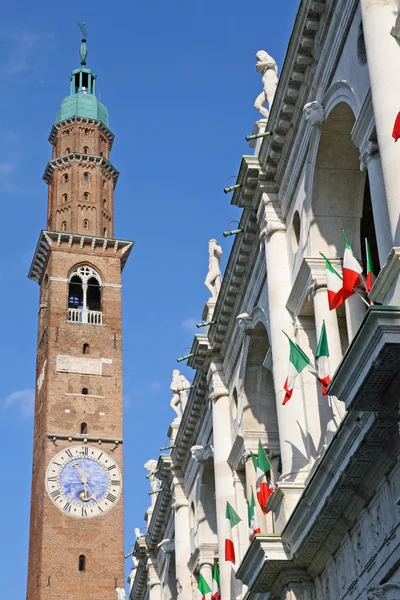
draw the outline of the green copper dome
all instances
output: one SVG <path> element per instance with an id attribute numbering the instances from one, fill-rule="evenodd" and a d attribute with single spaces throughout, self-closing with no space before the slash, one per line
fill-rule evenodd
<path id="1" fill-rule="evenodd" d="M 97 99 L 95 94 L 96 88 L 96 77 L 91 70 L 82 65 L 81 69 L 72 70 L 70 82 L 70 95 L 63 99 L 56 119 L 56 123 L 75 116 L 85 117 L 98 120 L 108 127 L 108 112 L 105 106 Z"/>

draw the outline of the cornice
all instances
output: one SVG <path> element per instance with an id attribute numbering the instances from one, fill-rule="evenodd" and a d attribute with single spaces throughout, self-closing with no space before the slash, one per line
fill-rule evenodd
<path id="1" fill-rule="evenodd" d="M 242 214 L 238 228 L 242 229 L 242 233 L 235 236 L 235 240 L 230 253 L 227 266 L 225 271 L 213 316 L 213 320 L 217 322 L 209 331 L 208 336 L 211 348 L 216 355 L 220 350 L 223 344 L 229 324 L 239 313 L 235 309 L 240 303 L 241 291 L 245 283 L 251 275 L 251 268 L 254 263 L 258 249 L 257 223 L 254 211 L 244 210 Z"/>
<path id="2" fill-rule="evenodd" d="M 163 538 L 165 529 L 169 520 L 169 515 L 172 510 L 172 498 L 170 486 L 164 482 L 164 486 L 157 496 L 156 502 L 153 508 L 152 518 L 151 519 L 146 536 L 146 542 L 149 549 L 154 551 L 159 543 Z"/>
<path id="3" fill-rule="evenodd" d="M 55 140 L 57 134 L 59 130 L 63 127 L 70 125 L 74 123 L 80 123 L 96 125 L 108 139 L 110 144 L 110 150 L 112 147 L 115 135 L 106 127 L 102 121 L 89 118 L 85 117 L 74 116 L 54 124 L 51 130 L 49 137 L 49 142 L 53 144 Z"/>
<path id="4" fill-rule="evenodd" d="M 251 207 L 255 189 L 259 180 L 265 180 L 265 173 L 260 164 L 258 157 L 253 155 L 243 155 L 236 182 L 242 187 L 235 189 L 230 203 L 241 208 L 247 208 Z"/>
<path id="5" fill-rule="evenodd" d="M 42 230 L 35 251 L 28 275 L 28 278 L 40 283 L 47 265 L 50 254 L 53 249 L 61 246 L 62 244 L 67 243 L 70 249 L 77 245 L 81 250 L 90 247 L 91 252 L 96 251 L 103 254 L 108 250 L 112 249 L 114 253 L 119 255 L 121 259 L 121 271 L 123 270 L 134 243 L 133 241 L 120 240 L 113 238 L 75 234 L 64 232 L 58 232 Z"/>
<path id="6" fill-rule="evenodd" d="M 277 535 L 257 535 L 253 540 L 248 549 L 236 573 L 236 577 L 251 589 L 251 593 L 264 592 L 270 589 L 271 585 L 281 569 L 289 567 L 291 560 L 291 556 L 290 552 L 283 542 L 281 536 Z"/>
<path id="7" fill-rule="evenodd" d="M 197 433 L 201 426 L 204 413 L 206 408 L 207 387 L 205 373 L 201 370 L 197 370 L 192 385 L 192 389 L 190 390 L 188 399 L 174 443 L 174 447 L 171 451 L 171 458 L 175 470 L 184 472 L 185 466 L 191 457 L 190 448 L 195 444 Z"/>
<path id="8" fill-rule="evenodd" d="M 202 369 L 206 356 L 209 355 L 209 343 L 208 339 L 207 334 L 195 334 L 190 353 L 194 355 L 190 357 L 187 362 L 188 366 L 194 369 Z"/>
<path id="9" fill-rule="evenodd" d="M 138 559 L 139 563 L 136 570 L 135 576 L 130 595 L 131 600 L 143 600 L 147 590 L 147 564 L 148 550 L 145 538 L 139 538 L 135 544 L 133 555 Z"/>
<path id="10" fill-rule="evenodd" d="M 48 162 L 42 178 L 48 185 L 51 182 L 55 168 L 61 166 L 68 164 L 75 161 L 97 164 L 102 168 L 103 172 L 107 173 L 113 180 L 113 186 L 115 188 L 119 175 L 119 173 L 111 163 L 103 157 L 81 153 L 74 152 L 64 156 L 56 158 Z"/>

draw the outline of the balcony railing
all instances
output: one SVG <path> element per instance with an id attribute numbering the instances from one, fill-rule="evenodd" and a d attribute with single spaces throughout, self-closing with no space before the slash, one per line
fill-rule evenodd
<path id="1" fill-rule="evenodd" d="M 102 325 L 102 311 L 95 311 L 86 309 L 82 309 L 68 308 L 68 321 L 78 323 L 84 323 L 98 325 Z"/>

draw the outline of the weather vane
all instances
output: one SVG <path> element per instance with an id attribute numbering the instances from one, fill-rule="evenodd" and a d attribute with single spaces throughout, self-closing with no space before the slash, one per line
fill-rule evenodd
<path id="1" fill-rule="evenodd" d="M 86 44 L 87 32 L 86 27 L 86 23 L 84 22 L 78 22 L 77 20 L 77 25 L 78 25 L 82 33 L 83 37 L 81 41 L 80 54 L 81 60 L 81 64 L 82 66 L 86 66 L 86 60 L 88 53 L 88 49 Z"/>
<path id="2" fill-rule="evenodd" d="M 78 21 L 76 22 L 80 29 L 84 38 L 87 38 L 88 34 L 85 25 L 86 27 L 86 22 L 78 22 Z"/>

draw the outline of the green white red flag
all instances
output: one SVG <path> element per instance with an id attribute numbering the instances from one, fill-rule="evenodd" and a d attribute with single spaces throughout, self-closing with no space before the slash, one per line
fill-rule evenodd
<path id="1" fill-rule="evenodd" d="M 259 525 L 258 520 L 255 501 L 253 488 L 251 488 L 251 501 L 247 501 L 248 509 L 248 514 L 249 536 L 249 540 L 251 543 L 255 536 L 255 535 L 261 533 L 261 530 Z"/>
<path id="2" fill-rule="evenodd" d="M 354 255 L 345 232 L 342 228 L 342 232 L 345 242 L 345 250 L 343 258 L 343 292 L 345 299 L 346 299 L 355 293 L 354 287 L 359 286 L 361 282 L 362 267 L 354 256 Z"/>
<path id="3" fill-rule="evenodd" d="M 395 142 L 400 138 L 400 112 L 399 112 L 396 117 L 393 129 L 392 136 L 393 137 Z"/>
<path id="4" fill-rule="evenodd" d="M 284 332 L 289 341 L 290 348 L 288 375 L 283 387 L 286 393 L 282 404 L 285 405 L 290 399 L 293 392 L 295 380 L 304 368 L 308 365 L 312 366 L 310 360 L 301 348 L 289 338 L 285 332 Z"/>
<path id="5" fill-rule="evenodd" d="M 325 259 L 326 271 L 326 275 L 327 289 L 329 309 L 333 310 L 339 307 L 343 303 L 345 299 L 343 293 L 343 280 L 342 276 L 338 273 L 329 260 L 321 252 L 320 254 Z"/>
<path id="6" fill-rule="evenodd" d="M 197 600 L 210 600 L 206 598 L 209 593 L 210 595 L 212 591 L 209 585 L 203 575 L 200 573 L 198 581 L 197 598 Z"/>
<path id="7" fill-rule="evenodd" d="M 241 520 L 233 508 L 227 500 L 226 509 L 226 527 L 225 550 L 225 561 L 229 561 L 234 564 L 236 563 L 234 543 L 233 540 L 233 532 L 232 530 Z"/>
<path id="8" fill-rule="evenodd" d="M 217 562 L 214 562 L 213 570 L 212 591 L 212 600 L 221 600 L 221 599 L 220 577 Z"/>
<path id="9" fill-rule="evenodd" d="M 371 252 L 369 244 L 367 238 L 365 238 L 366 252 L 367 268 L 367 272 L 366 281 L 365 285 L 367 293 L 369 293 L 373 285 L 375 278 L 375 276 L 373 270 L 373 265 Z"/>
<path id="10" fill-rule="evenodd" d="M 325 321 L 323 321 L 321 332 L 318 344 L 317 351 L 315 356 L 318 374 L 318 380 L 322 386 L 322 394 L 326 396 L 327 394 L 327 388 L 330 382 L 329 353 L 328 341 L 327 336 L 326 330 Z"/>
<path id="11" fill-rule="evenodd" d="M 262 445 L 259 439 L 258 452 L 257 458 L 251 451 L 251 455 L 256 473 L 256 495 L 263 514 L 268 514 L 267 504 L 271 496 L 274 492 L 275 488 L 270 478 L 271 468 L 268 458 Z"/>

